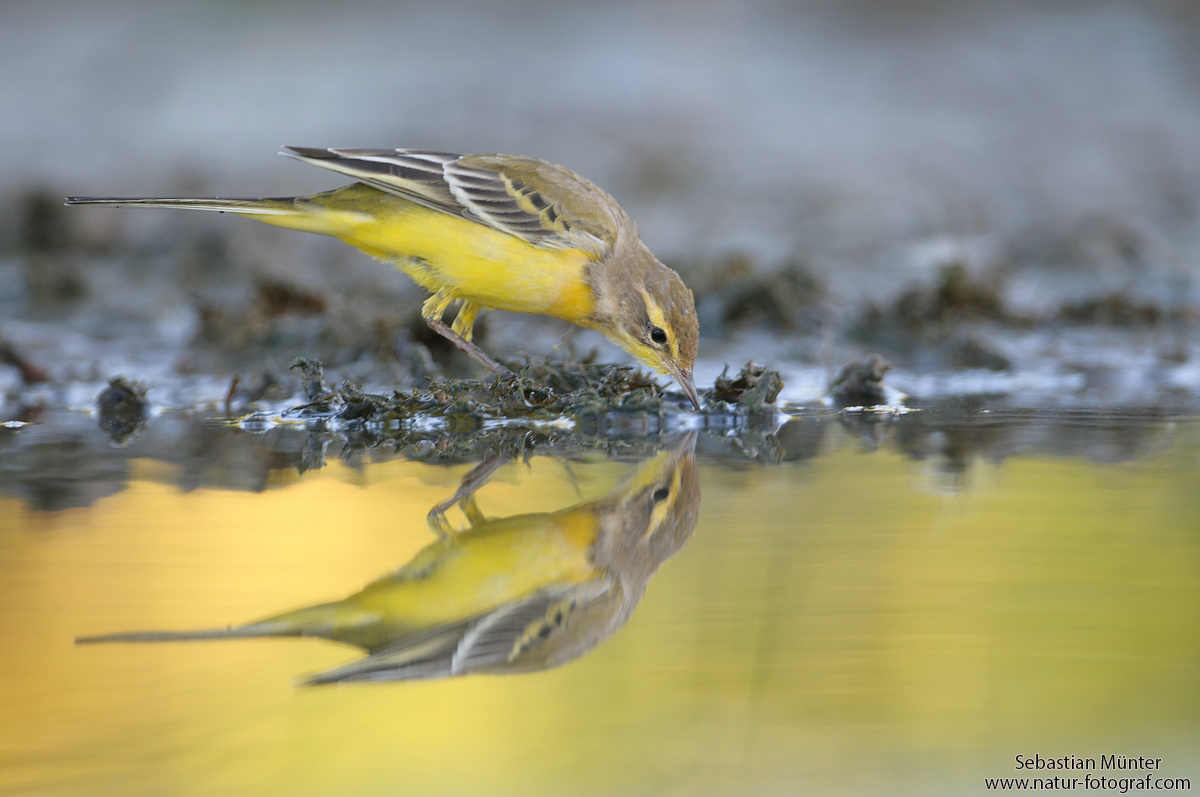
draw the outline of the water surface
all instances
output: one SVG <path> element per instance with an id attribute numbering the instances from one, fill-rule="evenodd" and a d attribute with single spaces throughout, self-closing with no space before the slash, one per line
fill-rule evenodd
<path id="1" fill-rule="evenodd" d="M 371 450 L 341 460 L 339 440 L 310 441 L 300 429 L 272 435 L 182 425 L 175 443 L 99 451 L 52 437 L 9 440 L 5 458 L 27 475 L 0 482 L 0 706 L 0 794 L 241 794 L 951 794 L 984 793 L 983 777 L 1013 775 L 1014 755 L 1145 755 L 1163 758 L 1160 776 L 1200 776 L 1200 425 L 1187 418 L 1076 413 L 939 416 L 917 413 L 889 420 L 799 417 L 777 432 L 772 465 L 745 457 L 736 442 L 702 434 L 697 449 L 701 495 L 696 530 L 650 580 L 628 623 L 576 661 L 531 674 L 306 687 L 298 679 L 362 658 L 361 650 L 313 638 L 75 646 L 76 636 L 126 630 L 226 626 L 349 595 L 405 563 L 434 540 L 425 513 L 452 494 L 474 463 L 431 464 Z M 537 456 L 502 466 L 475 496 L 488 518 L 561 510 L 611 495 L 651 452 L 615 458 Z M 465 527 L 463 513 L 452 508 L 447 520 Z"/>

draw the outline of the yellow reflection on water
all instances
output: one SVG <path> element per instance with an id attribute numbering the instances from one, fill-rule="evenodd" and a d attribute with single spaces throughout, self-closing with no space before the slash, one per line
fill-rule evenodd
<path id="1" fill-rule="evenodd" d="M 605 497 L 555 511 L 488 518 L 480 508 L 475 494 L 502 460 L 488 460 L 466 475 L 456 494 L 429 511 L 429 527 L 435 538 L 406 563 L 345 598 L 289 610 L 243 624 L 202 629 L 140 630 L 77 637 L 76 644 L 182 642 L 278 637 L 318 637 L 363 648 L 369 656 L 304 680 L 304 685 L 527 673 L 558 666 L 585 654 L 625 624 L 657 568 L 686 542 L 695 526 L 701 497 L 694 453 L 696 432 L 689 432 L 678 446 L 651 456 Z M 460 529 L 444 517 L 446 508 L 459 506 L 468 523 Z"/>
<path id="2" fill-rule="evenodd" d="M 1157 458 L 1113 466 L 1039 456 L 978 468 L 962 493 L 931 489 L 924 467 L 886 450 L 864 455 L 848 444 L 810 463 L 736 471 L 702 466 L 704 507 L 692 539 L 654 578 L 629 624 L 578 662 L 532 675 L 295 689 L 294 677 L 353 661 L 357 651 L 318 640 L 244 640 L 140 646 L 74 647 L 75 635 L 127 628 L 189 628 L 242 622 L 285 608 L 340 598 L 407 560 L 431 540 L 424 513 L 453 490 L 466 470 L 399 461 L 369 465 L 361 474 L 337 464 L 260 495 L 204 490 L 184 494 L 162 483 L 158 466 L 143 462 L 130 488 L 87 509 L 40 516 L 0 498 L 0 706 L 0 794 L 506 794 L 983 793 L 982 777 L 1011 775 L 1013 755 L 1162 755 L 1164 775 L 1200 777 L 1200 521 L 1195 431 Z M 535 458 L 530 468 L 509 464 L 477 497 L 489 517 L 551 510 L 604 496 L 633 466 L 610 462 L 573 465 L 574 481 L 557 462 Z"/>

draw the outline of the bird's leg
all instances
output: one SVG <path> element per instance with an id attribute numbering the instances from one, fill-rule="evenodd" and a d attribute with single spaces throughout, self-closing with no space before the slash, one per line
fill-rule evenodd
<path id="1" fill-rule="evenodd" d="M 495 454 L 482 462 L 464 475 L 458 488 L 452 496 L 431 508 L 426 516 L 430 527 L 439 537 L 446 538 L 454 536 L 456 532 L 445 519 L 445 512 L 457 502 L 472 527 L 486 519 L 480 510 L 474 498 L 475 492 L 489 481 L 495 471 L 513 458 L 509 454 Z"/>
<path id="2" fill-rule="evenodd" d="M 479 507 L 474 492 L 464 498 L 460 502 L 460 508 L 463 512 L 472 528 L 488 520 Z"/>
<path id="3" fill-rule="evenodd" d="M 451 342 L 462 351 L 496 374 L 502 376 L 511 374 L 510 370 L 498 362 L 469 340 L 471 327 L 480 308 L 472 303 L 465 302 L 452 328 L 444 323 L 441 316 L 455 297 L 443 291 L 439 291 L 426 300 L 422 308 L 422 315 L 428 326 Z M 463 335 L 464 328 L 467 334 Z"/>
<path id="4" fill-rule="evenodd" d="M 463 301 L 455 317 L 451 330 L 459 335 L 466 341 L 472 341 L 473 335 L 473 325 L 482 308 L 477 304 L 467 301 Z"/>
<path id="5" fill-rule="evenodd" d="M 430 529 L 441 539 L 445 540 L 454 537 L 458 532 L 445 517 L 444 513 L 435 513 L 436 507 L 427 516 L 427 522 Z"/>

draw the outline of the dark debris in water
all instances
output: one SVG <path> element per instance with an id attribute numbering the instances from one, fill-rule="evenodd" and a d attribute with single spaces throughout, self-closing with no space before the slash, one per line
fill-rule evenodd
<path id="1" fill-rule="evenodd" d="M 888 389 L 883 380 L 884 376 L 891 366 L 886 360 L 877 354 L 872 354 L 859 361 L 850 363 L 843 367 L 830 383 L 829 397 L 833 404 L 839 408 L 852 407 L 868 407 L 889 404 Z"/>
<path id="2" fill-rule="evenodd" d="M 578 363 L 530 362 L 506 376 L 483 380 L 432 379 L 425 390 L 394 391 L 389 395 L 368 392 L 347 381 L 333 389 L 325 383 L 321 363 L 303 358 L 293 366 L 301 372 L 306 402 L 280 412 L 280 417 L 316 428 L 338 429 L 346 440 L 341 456 L 352 458 L 365 450 L 384 447 L 418 460 L 463 461 L 482 456 L 524 457 L 533 449 L 563 451 L 603 451 L 609 454 L 631 454 L 654 450 L 664 436 L 682 428 L 676 419 L 689 412 L 690 404 L 682 394 L 661 389 L 654 377 L 634 367 Z M 776 424 L 774 401 L 784 384 L 778 373 L 750 363 L 733 380 L 723 375 L 711 391 L 699 424 L 721 435 L 743 436 L 738 445 L 751 458 L 777 459 L 776 446 L 767 439 Z M 250 416 L 242 425 L 258 423 L 261 416 Z"/>
<path id="3" fill-rule="evenodd" d="M 392 421 L 417 414 L 444 419 L 461 426 L 488 420 L 523 420 L 552 421 L 563 417 L 579 423 L 597 425 L 600 419 L 619 415 L 664 417 L 688 411 L 687 399 L 679 392 L 662 390 L 654 377 L 635 367 L 579 363 L 529 363 L 506 376 L 485 380 L 432 379 L 427 390 L 396 391 L 390 396 L 364 393 L 355 385 L 345 382 L 334 391 L 324 385 L 320 363 L 301 359 L 294 367 L 302 370 L 309 402 L 290 411 L 298 417 L 327 413 L 341 420 Z M 740 415 L 774 409 L 774 403 L 784 384 L 778 372 L 750 362 L 732 379 L 726 369 L 706 394 L 705 416 Z"/>
<path id="4" fill-rule="evenodd" d="M 752 362 L 744 366 L 736 377 L 729 378 L 727 366 L 717 378 L 712 389 L 706 395 L 710 407 L 714 401 L 735 405 L 742 410 L 755 411 L 772 407 L 783 386 L 782 378 L 778 372 Z"/>
<path id="5" fill-rule="evenodd" d="M 298 358 L 290 368 L 300 371 L 302 378 L 301 391 L 310 404 L 317 404 L 326 403 L 333 398 L 333 394 L 326 385 L 324 379 L 324 367 L 321 362 L 308 358 Z"/>
<path id="6" fill-rule="evenodd" d="M 346 382 L 333 390 L 325 384 L 321 363 L 303 358 L 292 367 L 301 370 L 307 403 L 287 410 L 292 418 L 324 416 L 344 421 L 393 421 L 419 414 L 431 418 L 441 418 L 458 425 L 476 425 L 485 420 L 532 420 L 551 421 L 564 416 L 577 421 L 600 413 L 619 412 L 661 413 L 679 408 L 684 397 L 663 391 L 651 376 L 634 367 L 592 364 L 529 363 L 506 376 L 482 380 L 434 378 L 425 390 L 395 391 L 389 396 L 365 393 L 356 385 Z"/>
<path id="7" fill-rule="evenodd" d="M 97 399 L 97 408 L 100 428 L 116 443 L 124 443 L 138 431 L 146 422 L 148 411 L 145 388 L 137 383 L 131 382 L 122 376 L 116 376 L 110 380 L 108 387 L 103 390 Z"/>

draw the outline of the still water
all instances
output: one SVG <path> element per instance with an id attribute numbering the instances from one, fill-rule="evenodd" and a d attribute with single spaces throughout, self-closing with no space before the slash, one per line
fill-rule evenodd
<path id="1" fill-rule="evenodd" d="M 676 439 L 615 457 L 584 453 L 513 460 L 476 479 L 472 463 L 432 464 L 374 450 L 338 457 L 338 443 L 209 427 L 181 431 L 175 443 L 105 450 L 87 444 L 89 432 L 51 434 L 29 427 L 6 443 L 0 486 L 0 795 L 448 794 L 983 794 L 987 777 L 1065 773 L 1015 772 L 1014 756 L 1161 757 L 1157 777 L 1186 777 L 1200 789 L 1200 424 L 1188 418 L 1017 413 L 946 418 L 917 414 L 857 423 L 835 416 L 795 418 L 767 440 Z M 76 645 L 79 636 L 148 629 L 221 629 L 339 600 L 340 616 L 304 617 L 304 630 L 340 639 L 282 638 Z M 303 679 L 329 672 L 408 680 L 306 686 Z M 428 511 L 461 495 L 468 498 L 430 526 Z M 460 674 L 469 660 L 501 674 Z"/>

